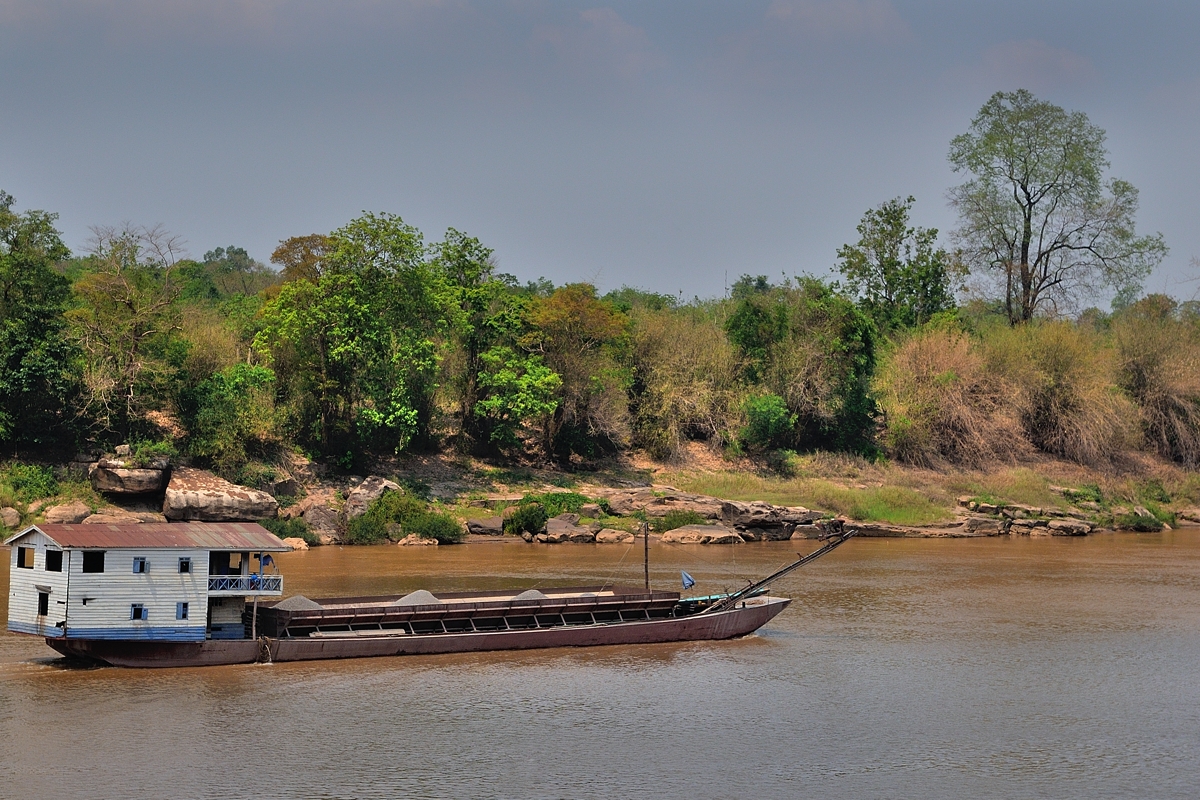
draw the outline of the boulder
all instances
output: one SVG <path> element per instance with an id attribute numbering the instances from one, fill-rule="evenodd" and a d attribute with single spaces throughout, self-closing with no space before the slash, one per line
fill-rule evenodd
<path id="1" fill-rule="evenodd" d="M 303 488 L 299 482 L 294 478 L 286 473 L 278 474 L 273 480 L 264 481 L 259 488 L 277 498 L 281 496 L 290 497 L 295 497 L 302 493 Z"/>
<path id="2" fill-rule="evenodd" d="M 603 511 L 599 505 L 594 503 L 588 503 L 582 505 L 580 509 L 580 516 L 595 519 L 600 517 L 603 515 Z"/>
<path id="3" fill-rule="evenodd" d="M 466 521 L 467 533 L 479 535 L 498 536 L 503 534 L 503 518 L 499 516 L 494 516 L 489 518 L 479 519 L 470 519 Z"/>
<path id="4" fill-rule="evenodd" d="M 963 524 L 964 532 L 980 535 L 991 536 L 999 535 L 1003 530 L 1000 520 L 986 516 L 973 516 L 967 518 Z"/>
<path id="5" fill-rule="evenodd" d="M 1178 512 L 1178 518 L 1193 523 L 1200 523 L 1200 508 L 1191 508 Z"/>
<path id="6" fill-rule="evenodd" d="M 581 518 L 579 514 L 567 512 L 563 513 L 551 518 L 547 522 L 547 530 L 552 524 L 576 526 Z"/>
<path id="7" fill-rule="evenodd" d="M 167 484 L 167 471 L 169 464 L 165 459 L 146 468 L 128 466 L 126 461 L 105 458 L 98 461 L 90 471 L 90 477 L 93 488 L 97 491 L 110 494 L 131 495 L 161 492 Z"/>
<path id="8" fill-rule="evenodd" d="M 396 545 L 403 546 L 436 546 L 440 543 L 435 539 L 421 537 L 416 534 L 411 534 L 399 540 Z"/>
<path id="9" fill-rule="evenodd" d="M 722 503 L 720 518 L 725 525 L 749 528 L 773 527 L 783 523 L 782 514 L 782 509 L 762 501 L 745 502 L 739 501 L 726 501 Z"/>
<path id="10" fill-rule="evenodd" d="M 370 476 L 348 493 L 344 508 L 344 514 L 348 521 L 364 514 L 373 503 L 387 491 L 403 491 L 397 483 L 378 476 Z"/>
<path id="11" fill-rule="evenodd" d="M 0 509 L 0 525 L 6 528 L 15 528 L 20 524 L 21 518 L 19 511 L 12 507 L 4 507 Z"/>
<path id="12" fill-rule="evenodd" d="M 693 544 L 732 544 L 745 542 L 743 538 L 735 531 L 723 525 L 688 525 L 665 532 L 660 539 L 666 543 Z"/>
<path id="13" fill-rule="evenodd" d="M 289 546 L 294 551 L 305 551 L 309 550 L 309 546 L 304 539 L 297 537 L 289 537 L 282 539 L 282 543 Z"/>
<path id="14" fill-rule="evenodd" d="M 815 525 L 797 525 L 794 529 L 790 537 L 791 540 L 808 540 L 820 538 L 823 534 L 821 528 Z"/>
<path id="15" fill-rule="evenodd" d="M 1051 535 L 1058 536 L 1078 536 L 1087 535 L 1091 530 L 1091 526 L 1085 522 L 1069 519 L 1056 519 L 1050 521 L 1047 526 Z"/>
<path id="16" fill-rule="evenodd" d="M 45 522 L 52 524 L 78 524 L 92 514 L 90 507 L 81 501 L 49 507 L 45 513 Z"/>
<path id="17" fill-rule="evenodd" d="M 301 517 L 308 525 L 311 531 L 320 537 L 322 545 L 338 541 L 340 537 L 340 517 L 336 511 L 326 506 L 312 503 L 303 513 Z"/>
<path id="18" fill-rule="evenodd" d="M 634 534 L 624 531 L 608 528 L 604 528 L 594 535 L 596 543 L 603 543 L 624 544 L 632 542 L 635 540 Z"/>
<path id="19" fill-rule="evenodd" d="M 206 471 L 187 467 L 179 467 L 174 470 L 165 493 L 163 514 L 170 520 L 225 521 L 254 521 L 274 517 L 279 506 L 274 497 L 262 491 L 234 484 Z"/>
<path id="20" fill-rule="evenodd" d="M 661 517 L 672 511 L 685 512 L 692 512 L 705 519 L 720 519 L 723 501 L 713 497 L 673 491 L 669 491 L 660 495 L 653 495 L 641 505 L 641 509 L 648 515 L 654 517 Z"/>
<path id="21" fill-rule="evenodd" d="M 527 531 L 524 531 L 520 534 L 522 539 L 528 543 L 535 541 L 535 535 Z"/>
<path id="22" fill-rule="evenodd" d="M 737 529 L 739 533 L 745 541 L 785 541 L 791 539 L 796 526 L 789 524 L 767 528 L 761 527 L 750 527 Z"/>
<path id="23" fill-rule="evenodd" d="M 606 498 L 613 513 L 619 516 L 627 516 L 638 510 L 644 509 L 647 504 L 656 499 L 656 495 L 648 488 L 639 488 L 611 491 L 606 493 Z"/>
<path id="24" fill-rule="evenodd" d="M 82 520 L 82 524 L 139 524 L 143 521 L 135 515 L 122 512 L 114 513 L 110 513 L 106 512 L 93 514 Z"/>

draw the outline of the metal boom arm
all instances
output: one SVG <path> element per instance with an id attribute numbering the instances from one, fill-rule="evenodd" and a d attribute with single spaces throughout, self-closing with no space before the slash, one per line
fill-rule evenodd
<path id="1" fill-rule="evenodd" d="M 827 543 L 818 549 L 800 558 L 768 576 L 741 589 L 716 602 L 701 613 L 706 614 L 715 613 L 729 609 L 742 599 L 765 587 L 782 577 L 830 552 L 858 533 L 856 529 L 829 534 Z"/>

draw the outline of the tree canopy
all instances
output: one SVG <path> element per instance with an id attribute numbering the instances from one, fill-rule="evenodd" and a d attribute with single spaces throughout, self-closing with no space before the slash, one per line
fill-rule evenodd
<path id="1" fill-rule="evenodd" d="M 950 199 L 961 220 L 956 235 L 961 259 L 972 270 L 995 278 L 1009 321 L 1014 324 L 1032 319 L 1039 312 L 1061 313 L 1072 310 L 1083 296 L 1108 287 L 1126 295 L 1137 292 L 1145 278 L 1167 253 L 1161 234 L 1138 237 L 1133 220 L 1138 206 L 1138 191 L 1127 181 L 1103 178 L 1108 165 L 1104 132 L 1080 112 L 1069 112 L 1022 90 L 993 94 L 974 119 L 968 131 L 952 139 L 949 160 L 955 171 L 970 175 L 967 181 L 951 190 Z"/>

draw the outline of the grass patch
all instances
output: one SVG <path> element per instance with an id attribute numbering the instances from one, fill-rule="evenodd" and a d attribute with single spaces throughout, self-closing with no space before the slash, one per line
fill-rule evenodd
<path id="1" fill-rule="evenodd" d="M 1045 508 L 1057 508 L 1063 506 L 1063 498 L 1049 489 L 1050 483 L 1045 477 L 1028 468 L 1015 468 L 983 476 L 972 476 L 963 480 L 947 480 L 947 488 L 959 494 L 972 495 L 974 499 L 995 504 L 1004 504 L 1013 503 Z"/>
<path id="2" fill-rule="evenodd" d="M 707 520 L 699 514 L 690 510 L 680 510 L 676 509 L 667 512 L 661 521 L 655 523 L 655 527 L 658 532 L 664 532 L 690 525 L 696 525 L 709 524 Z"/>
<path id="3" fill-rule="evenodd" d="M 746 473 L 716 473 L 680 474 L 671 476 L 672 484 L 684 490 L 731 500 L 760 500 L 779 505 L 795 506 L 800 505 L 833 514 L 843 514 L 859 521 L 873 521 L 904 525 L 926 525 L 952 517 L 949 507 L 933 502 L 926 494 L 907 487 L 891 485 L 861 489 L 844 487 L 821 478 L 797 478 L 785 480 Z"/>

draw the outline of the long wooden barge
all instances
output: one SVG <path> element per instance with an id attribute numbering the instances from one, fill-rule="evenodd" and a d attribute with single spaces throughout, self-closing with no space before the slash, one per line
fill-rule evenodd
<path id="1" fill-rule="evenodd" d="M 730 639 L 753 633 L 785 609 L 791 600 L 767 594 L 768 584 L 840 545 L 855 532 L 834 532 L 823 546 L 758 582 L 728 594 L 684 599 L 676 592 L 607 585 L 501 592 L 412 593 L 405 595 L 311 599 L 297 595 L 283 599 L 282 575 L 264 573 L 279 542 L 257 525 L 128 526 L 139 530 L 98 530 L 99 526 L 35 526 L 5 542 L 13 545 L 9 630 L 42 636 L 50 647 L 65 655 L 126 667 L 171 667 L 523 649 Z M 12 604 L 28 595 L 28 607 Z M 257 559 L 259 572 L 249 571 Z"/>

